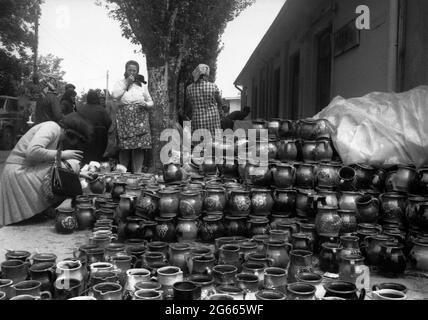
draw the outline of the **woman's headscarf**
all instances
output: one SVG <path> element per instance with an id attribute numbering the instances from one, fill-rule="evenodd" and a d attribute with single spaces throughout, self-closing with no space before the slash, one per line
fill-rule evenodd
<path id="1" fill-rule="evenodd" d="M 203 64 L 199 64 L 192 73 L 194 81 L 195 82 L 197 82 L 202 74 L 203 75 L 209 76 L 210 72 L 210 69 L 208 65 Z"/>
<path id="2" fill-rule="evenodd" d="M 135 60 L 131 60 L 127 62 L 125 66 L 125 73 L 124 75 L 126 79 L 128 75 L 127 72 L 127 70 L 129 65 L 133 65 L 137 67 L 137 75 L 136 75 L 134 83 L 141 87 L 142 87 L 142 83 L 147 84 L 144 77 L 145 76 L 139 75 L 139 72 L 140 68 L 138 62 L 134 61 Z"/>

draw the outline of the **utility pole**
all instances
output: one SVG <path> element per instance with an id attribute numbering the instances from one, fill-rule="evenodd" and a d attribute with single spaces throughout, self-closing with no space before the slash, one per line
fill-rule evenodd
<path id="1" fill-rule="evenodd" d="M 108 95 L 109 89 L 109 70 L 107 70 L 106 77 L 106 85 L 105 98 L 107 104 L 108 101 L 108 97 L 109 99 Z"/>

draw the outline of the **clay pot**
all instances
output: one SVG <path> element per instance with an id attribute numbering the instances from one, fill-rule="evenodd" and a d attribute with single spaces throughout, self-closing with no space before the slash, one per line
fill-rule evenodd
<path id="1" fill-rule="evenodd" d="M 294 136 L 294 125 L 292 120 L 281 120 L 280 122 L 280 126 L 278 130 L 278 135 L 282 138 L 290 138 Z"/>
<path id="2" fill-rule="evenodd" d="M 235 189 L 231 191 L 229 202 L 229 209 L 231 214 L 235 216 L 248 216 L 250 212 L 251 207 L 251 203 L 250 192 L 248 191 Z"/>
<path id="3" fill-rule="evenodd" d="M 121 194 L 123 195 L 120 195 L 119 208 L 119 216 L 121 220 L 125 221 L 127 217 L 134 214 L 135 212 L 136 199 L 138 199 L 134 196 L 129 195 L 125 194 Z"/>
<path id="4" fill-rule="evenodd" d="M 356 232 L 358 228 L 357 214 L 355 211 L 351 210 L 338 210 L 337 213 L 338 213 L 340 217 L 342 222 L 340 232 L 342 234 L 348 234 Z"/>
<path id="5" fill-rule="evenodd" d="M 341 257 L 342 246 L 340 244 L 332 243 L 323 243 L 321 247 L 322 247 L 319 257 L 319 265 L 320 269 L 324 272 L 328 272 L 336 274 L 339 272 L 339 264 Z"/>
<path id="6" fill-rule="evenodd" d="M 212 212 L 220 212 L 224 210 L 226 203 L 226 199 L 225 190 L 222 188 L 210 188 L 206 190 L 206 194 L 203 203 L 203 207 L 204 209 L 207 213 Z"/>
<path id="7" fill-rule="evenodd" d="M 341 298 L 347 300 L 364 300 L 365 294 L 364 290 L 361 291 L 360 295 L 358 295 L 356 286 L 354 283 L 343 281 L 335 281 L 324 284 L 324 287 L 326 291 L 325 298 L 334 297 Z"/>
<path id="8" fill-rule="evenodd" d="M 246 217 L 225 216 L 225 235 L 229 237 L 232 236 L 241 236 L 246 237 L 248 234 L 248 230 L 246 221 Z"/>
<path id="9" fill-rule="evenodd" d="M 167 218 L 165 217 L 156 217 L 155 220 L 157 223 L 156 229 L 155 236 L 156 241 L 168 242 L 172 242 L 175 241 L 176 236 L 175 238 L 176 231 L 175 224 L 174 220 L 175 216 L 172 216 Z"/>
<path id="10" fill-rule="evenodd" d="M 317 144 L 316 141 L 311 141 L 307 140 L 302 142 L 302 153 L 303 161 L 306 162 L 315 162 L 316 160 L 316 148 Z"/>
<path id="11" fill-rule="evenodd" d="M 399 165 L 397 171 L 388 177 L 386 183 L 386 187 L 387 191 L 393 191 L 407 193 L 411 190 L 416 180 L 416 170 L 413 166 L 409 166 Z"/>
<path id="12" fill-rule="evenodd" d="M 269 220 L 266 218 L 253 218 L 249 220 L 249 236 L 254 237 L 252 236 L 261 235 L 267 235 L 269 232 L 270 227 L 269 224 Z"/>
<path id="13" fill-rule="evenodd" d="M 270 138 L 268 142 L 268 159 L 271 160 L 276 160 L 278 157 L 278 143 L 276 138 Z"/>
<path id="14" fill-rule="evenodd" d="M 355 284 L 358 277 L 362 276 L 363 272 L 364 261 L 364 257 L 359 255 L 342 255 L 342 259 L 339 265 L 339 276 L 342 280 L 351 282 Z"/>
<path id="15" fill-rule="evenodd" d="M 32 257 L 33 261 L 33 266 L 34 264 L 43 263 L 56 263 L 57 256 L 55 254 L 49 253 L 39 253 L 37 254 L 36 254 Z"/>
<path id="16" fill-rule="evenodd" d="M 325 138 L 321 138 L 316 140 L 314 153 L 313 154 L 314 161 L 319 162 L 324 161 L 328 162 L 333 160 L 333 148 L 331 139 Z"/>
<path id="17" fill-rule="evenodd" d="M 277 213 L 281 215 L 289 216 L 295 214 L 296 210 L 297 191 L 292 189 L 275 189 L 273 195 L 274 204 L 273 207 L 273 212 Z"/>
<path id="18" fill-rule="evenodd" d="M 55 228 L 58 233 L 65 234 L 69 234 L 74 232 L 78 225 L 75 210 L 72 208 L 58 208 L 57 211 L 55 221 Z"/>
<path id="19" fill-rule="evenodd" d="M 12 250 L 11 252 L 9 249 L 5 255 L 6 260 L 20 260 L 23 262 L 29 262 L 29 259 L 31 255 L 31 253 L 27 251 L 19 250 Z"/>
<path id="20" fill-rule="evenodd" d="M 339 194 L 334 191 L 322 189 L 317 189 L 318 200 L 317 201 L 317 208 L 327 207 L 332 208 L 338 208 L 338 195 Z"/>
<path id="21" fill-rule="evenodd" d="M 428 241 L 423 239 L 417 239 L 413 241 L 414 245 L 410 252 L 409 257 L 409 259 L 411 263 L 412 268 L 418 271 L 427 272 L 428 272 Z"/>
<path id="22" fill-rule="evenodd" d="M 106 187 L 104 180 L 100 178 L 97 178 L 89 182 L 89 187 L 90 191 L 94 194 L 103 194 L 105 190 L 105 185 Z"/>
<path id="23" fill-rule="evenodd" d="M 90 205 L 83 205 L 83 204 L 77 206 L 76 215 L 77 222 L 79 231 L 80 230 L 84 230 L 91 229 L 93 226 L 95 222 L 95 207 L 94 207 Z"/>
<path id="24" fill-rule="evenodd" d="M 261 216 L 269 216 L 271 215 L 271 211 L 274 204 L 273 198 L 272 198 L 270 190 L 266 189 L 252 189 L 251 192 L 252 197 L 251 201 L 252 205 L 252 212 L 254 215 Z"/>
<path id="25" fill-rule="evenodd" d="M 271 184 L 272 179 L 271 172 L 269 166 L 265 165 L 260 165 L 260 163 L 255 164 L 249 163 L 248 163 L 245 169 L 245 173 L 246 181 L 256 186 L 270 186 Z"/>
<path id="26" fill-rule="evenodd" d="M 277 229 L 278 229 L 278 223 L 283 222 L 287 222 L 289 217 L 289 215 L 285 214 L 277 214 L 273 213 L 272 216 L 270 226 L 272 230 Z"/>
<path id="27" fill-rule="evenodd" d="M 122 182 L 114 182 L 114 184 L 111 192 L 113 200 L 118 201 L 120 200 L 120 196 L 124 194 L 125 194 L 127 184 Z"/>
<path id="28" fill-rule="evenodd" d="M 293 249 L 298 250 L 312 251 L 313 249 L 310 236 L 306 234 L 302 233 L 296 233 L 292 234 L 292 239 L 291 243 L 293 247 Z"/>
<path id="29" fill-rule="evenodd" d="M 349 191 L 342 191 L 339 200 L 339 208 L 342 210 L 350 210 L 357 211 L 357 199 L 363 195 L 362 193 Z"/>
<path id="30" fill-rule="evenodd" d="M 339 182 L 338 186 L 339 190 L 344 191 L 352 191 L 356 190 L 356 186 L 357 174 L 354 168 L 350 167 L 342 167 L 339 171 Z"/>
<path id="31" fill-rule="evenodd" d="M 403 245 L 399 243 L 395 242 L 386 242 L 381 244 L 381 250 L 379 256 L 379 266 L 382 273 L 391 274 L 396 275 L 403 274 L 406 268 L 407 261 L 405 256 L 403 252 Z"/>
<path id="32" fill-rule="evenodd" d="M 212 274 L 216 284 L 221 285 L 231 285 L 235 283 L 235 277 L 238 271 L 237 267 L 230 265 L 215 265 L 217 266 L 213 267 Z M 219 290 L 221 288 L 218 288 L 218 292 Z M 240 291 L 242 292 L 241 288 Z"/>
<path id="33" fill-rule="evenodd" d="M 116 283 L 111 283 L 107 282 L 105 283 L 100 283 L 94 286 L 92 289 L 94 293 L 94 297 L 98 300 L 122 300 L 122 286 Z"/>
<path id="34" fill-rule="evenodd" d="M 134 239 L 140 239 L 142 235 L 141 234 L 141 230 L 144 219 L 135 216 L 131 216 L 126 218 L 126 223 L 124 232 L 126 237 L 129 239 L 131 238 Z"/>
<path id="35" fill-rule="evenodd" d="M 374 190 L 380 191 L 380 192 L 384 190 L 385 186 L 385 182 L 387 173 L 386 171 L 380 168 L 379 168 L 374 175 L 371 183 Z"/>
<path id="36" fill-rule="evenodd" d="M 215 293 L 214 283 L 214 279 L 211 275 L 195 274 L 190 276 L 189 275 L 188 281 L 192 283 L 201 289 L 201 300 L 206 300 Z"/>
<path id="37" fill-rule="evenodd" d="M 295 182 L 296 178 L 296 170 L 293 166 L 286 164 L 276 164 L 276 169 L 273 174 L 273 180 L 276 187 L 281 189 L 285 189 L 292 188 Z"/>
<path id="38" fill-rule="evenodd" d="M 137 201 L 136 208 L 137 206 L 137 215 L 144 218 L 149 219 L 154 219 L 156 214 L 157 214 L 159 207 L 159 202 L 160 198 L 154 192 L 148 191 L 144 191 L 140 196 Z"/>
<path id="39" fill-rule="evenodd" d="M 300 226 L 297 221 L 297 220 L 288 218 L 290 219 L 283 220 L 285 221 L 278 222 L 277 227 L 277 229 L 282 230 L 287 230 L 291 233 L 290 234 L 298 233 L 300 230 Z"/>
<path id="40" fill-rule="evenodd" d="M 197 218 L 178 218 L 178 222 L 176 228 L 176 233 L 177 239 L 179 242 L 190 241 L 194 241 L 197 239 L 198 233 L 199 228 Z"/>
<path id="41" fill-rule="evenodd" d="M 170 163 L 171 164 L 164 165 L 163 172 L 164 183 L 168 183 L 182 181 L 183 175 L 183 174 L 179 165 L 178 164 Z"/>
<path id="42" fill-rule="evenodd" d="M 317 249 L 316 246 L 318 238 L 316 230 L 316 226 L 315 224 L 305 223 L 300 223 L 300 233 L 308 235 L 308 236 L 310 240 L 310 250 L 312 251 L 316 249 Z"/>
<path id="43" fill-rule="evenodd" d="M 296 206 L 297 215 L 300 217 L 307 218 L 311 218 L 315 217 L 316 214 L 315 207 L 317 200 L 317 195 L 315 191 L 314 190 L 306 189 L 298 189 L 297 191 Z"/>
<path id="44" fill-rule="evenodd" d="M 297 134 L 301 139 L 308 140 L 315 140 L 317 137 L 317 120 L 305 119 L 303 120 L 299 120 L 297 123 Z"/>
<path id="45" fill-rule="evenodd" d="M 267 122 L 267 127 L 269 136 L 275 136 L 275 137 L 279 135 L 279 131 L 281 124 L 282 119 L 278 119 L 274 118 L 276 119 L 271 119 L 271 120 Z"/>
<path id="46" fill-rule="evenodd" d="M 277 290 L 281 292 L 285 292 L 287 283 L 287 270 L 285 269 L 279 268 L 269 267 L 264 269 L 264 287 L 268 289 L 275 290 Z"/>
<path id="47" fill-rule="evenodd" d="M 202 241 L 209 242 L 214 242 L 215 239 L 221 237 L 225 235 L 225 228 L 222 222 L 222 218 L 220 217 L 204 217 L 200 227 L 200 237 Z"/>
<path id="48" fill-rule="evenodd" d="M 412 227 L 417 227 L 419 228 L 418 212 L 417 212 L 419 209 L 421 204 L 423 204 L 428 203 L 428 197 L 413 196 L 409 196 L 408 201 L 408 203 L 406 209 L 406 216 L 407 220 Z M 382 194 L 381 199 L 382 200 L 384 196 Z M 383 210 L 383 206 L 382 204 L 382 208 Z M 400 213 L 401 215 L 401 211 L 400 209 Z M 396 206 L 395 204 L 394 207 Z"/>
<path id="49" fill-rule="evenodd" d="M 296 179 L 296 187 L 304 189 L 312 189 L 315 187 L 316 171 L 315 165 L 307 163 L 299 163 L 301 164 L 297 164 Z"/>
<path id="50" fill-rule="evenodd" d="M 278 160 L 283 161 L 281 162 L 295 161 L 297 160 L 298 152 L 297 146 L 295 140 L 280 140 L 278 144 L 278 152 L 277 154 Z"/>
<path id="51" fill-rule="evenodd" d="M 396 193 L 384 193 L 379 198 L 381 201 L 381 214 L 383 222 L 392 223 L 402 223 L 406 221 L 407 196 Z M 412 205 L 419 203 L 423 203 L 424 199 L 414 198 L 408 202 Z"/>
<path id="52" fill-rule="evenodd" d="M 297 282 L 296 275 L 299 273 L 303 271 L 307 271 L 312 269 L 313 259 L 313 253 L 309 251 L 303 250 L 292 250 L 290 253 L 290 263 L 288 271 L 288 283 Z"/>
<path id="53" fill-rule="evenodd" d="M 361 253 L 359 245 L 359 238 L 355 236 L 344 236 L 340 237 L 340 242 L 342 247 L 341 254 L 340 252 L 341 258 L 342 258 L 347 255 L 361 255 Z"/>
<path id="54" fill-rule="evenodd" d="M 266 253 L 267 257 L 273 260 L 273 262 L 272 267 L 287 268 L 290 258 L 289 259 L 289 254 L 292 249 L 292 245 L 283 241 L 274 240 L 270 240 L 266 242 Z"/>
<path id="55" fill-rule="evenodd" d="M 188 269 L 190 274 L 211 274 L 213 268 L 216 264 L 216 260 L 214 257 L 199 255 L 188 255 L 187 257 L 186 255 L 187 267 Z"/>
<path id="56" fill-rule="evenodd" d="M 329 162 L 325 163 L 319 163 L 318 165 L 317 176 L 317 185 L 322 188 L 336 188 L 339 184 L 339 170 L 341 169 L 341 165 L 334 163 Z"/>
<path id="57" fill-rule="evenodd" d="M 202 196 L 200 192 L 189 191 L 185 191 L 181 193 L 180 200 L 179 209 L 181 217 L 185 218 L 199 216 L 202 210 Z"/>
<path id="58" fill-rule="evenodd" d="M 358 189 L 369 189 L 371 186 L 373 179 L 374 176 L 376 172 L 376 169 L 368 165 L 362 164 L 357 164 L 352 166 L 354 168 L 356 175 L 355 187 Z"/>
<path id="59" fill-rule="evenodd" d="M 183 243 L 178 243 L 174 244 L 170 244 L 169 247 L 169 262 L 171 265 L 179 268 L 185 272 L 187 272 L 187 255 L 190 254 L 191 250 L 191 246 L 189 244 Z"/>
<path id="60" fill-rule="evenodd" d="M 370 236 L 365 238 L 366 248 L 365 247 L 366 256 L 366 260 L 369 265 L 378 266 L 379 266 L 381 248 L 381 244 L 389 242 L 392 240 L 391 237 L 384 235 L 373 235 L 375 236 Z"/>
<path id="61" fill-rule="evenodd" d="M 376 198 L 369 195 L 364 195 L 356 198 L 357 214 L 357 218 L 359 223 L 377 223 L 379 216 L 379 209 L 380 201 Z"/>
<path id="62" fill-rule="evenodd" d="M 316 228 L 318 235 L 328 237 L 335 237 L 339 236 L 342 226 L 342 221 L 340 216 L 338 213 L 336 208 L 332 207 L 323 207 L 318 209 L 318 211 L 315 222 Z"/>
<path id="63" fill-rule="evenodd" d="M 423 167 L 418 170 L 415 179 L 415 185 L 417 188 L 419 192 L 419 194 L 426 196 L 428 195 L 428 167 Z"/>
<path id="64" fill-rule="evenodd" d="M 161 216 L 164 214 L 178 213 L 179 208 L 180 200 L 179 194 L 180 192 L 176 190 L 161 190 L 163 191 L 159 191 L 160 200 L 159 201 L 159 211 Z"/>
<path id="65" fill-rule="evenodd" d="M 245 262 L 246 261 L 248 260 L 248 256 L 253 253 L 257 253 L 257 243 L 256 243 L 252 241 L 249 241 L 239 244 L 240 250 L 240 254 L 243 258 Z"/>

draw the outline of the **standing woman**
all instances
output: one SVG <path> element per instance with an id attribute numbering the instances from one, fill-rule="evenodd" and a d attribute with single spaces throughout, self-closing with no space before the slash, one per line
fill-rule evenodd
<path id="1" fill-rule="evenodd" d="M 192 112 L 192 131 L 200 129 L 206 129 L 210 131 L 213 139 L 215 138 L 215 129 L 221 129 L 219 110 L 222 105 L 222 101 L 219 90 L 216 84 L 209 82 L 208 79 L 210 72 L 210 67 L 204 64 L 200 64 L 193 72 L 192 74 L 194 82 L 187 87 L 186 97 Z"/>
<path id="2" fill-rule="evenodd" d="M 139 75 L 139 64 L 135 61 L 127 61 L 125 68 L 125 78 L 117 82 L 112 93 L 113 97 L 119 101 L 119 105 L 116 114 L 118 145 L 120 150 L 119 155 L 119 162 L 126 167 L 132 158 L 132 173 L 141 173 L 144 161 L 144 151 L 151 148 L 152 141 L 149 120 L 149 110 L 155 106 L 147 89 L 143 84 L 147 84 L 143 76 Z"/>

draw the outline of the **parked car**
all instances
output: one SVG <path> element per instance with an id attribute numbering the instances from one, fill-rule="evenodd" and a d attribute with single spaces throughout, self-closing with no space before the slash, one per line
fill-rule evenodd
<path id="1" fill-rule="evenodd" d="M 29 128 L 27 124 L 28 116 L 25 109 L 19 106 L 17 97 L 5 96 L 0 96 L 0 149 L 7 150 L 12 150 L 18 140 Z"/>

